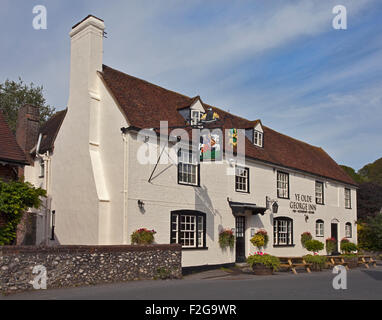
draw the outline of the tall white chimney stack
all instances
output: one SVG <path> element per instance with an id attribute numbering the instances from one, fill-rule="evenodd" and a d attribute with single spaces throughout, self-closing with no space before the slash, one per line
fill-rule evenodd
<path id="1" fill-rule="evenodd" d="M 80 94 L 92 92 L 97 92 L 97 71 L 102 71 L 103 49 L 103 38 L 105 26 L 103 20 L 90 15 L 73 27 L 70 33 L 71 41 L 71 55 L 70 82 L 69 109 L 70 111 L 71 100 L 78 102 L 77 94 Z"/>

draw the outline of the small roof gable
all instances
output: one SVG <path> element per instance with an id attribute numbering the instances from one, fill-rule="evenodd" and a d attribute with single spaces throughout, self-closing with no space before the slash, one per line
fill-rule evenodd
<path id="1" fill-rule="evenodd" d="M 8 162 L 13 163 L 25 165 L 29 164 L 25 154 L 19 145 L 17 144 L 16 139 L 5 120 L 5 118 L 0 110 L 0 161 Z"/>
<path id="2" fill-rule="evenodd" d="M 67 112 L 67 109 L 64 109 L 64 110 L 57 112 L 45 123 L 41 127 L 39 132 L 42 136 L 41 144 L 40 145 L 39 153 L 44 153 L 48 151 L 53 151 L 54 147 L 54 142 L 63 122 Z"/>
<path id="3" fill-rule="evenodd" d="M 103 65 L 103 70 L 100 74 L 123 112 L 130 125 L 136 128 L 158 128 L 161 121 L 167 120 L 169 127 L 184 125 L 184 119 L 179 112 L 179 109 L 190 107 L 199 97 L 191 98 L 179 93 L 158 86 Z M 268 163 L 302 171 L 354 185 L 356 184 L 327 153 L 320 148 L 292 138 L 277 132 L 263 125 L 260 120 L 251 121 L 232 114 L 213 106 L 203 103 L 205 109 L 212 108 L 213 111 L 218 113 L 224 129 L 245 129 L 254 128 L 257 124 L 261 124 L 264 131 L 264 144 L 263 148 L 256 147 L 247 139 L 245 156 Z"/>

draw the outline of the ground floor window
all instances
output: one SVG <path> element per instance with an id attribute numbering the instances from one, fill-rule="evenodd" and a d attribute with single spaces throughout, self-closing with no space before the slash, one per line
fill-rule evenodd
<path id="1" fill-rule="evenodd" d="M 345 234 L 346 238 L 351 238 L 352 236 L 352 227 L 351 223 L 346 223 L 345 226 Z"/>
<path id="2" fill-rule="evenodd" d="M 319 237 L 324 237 L 324 221 L 322 220 L 317 220 L 316 223 L 316 236 Z"/>
<path id="3" fill-rule="evenodd" d="M 277 246 L 292 246 L 293 244 L 293 220 L 289 218 L 283 217 L 279 217 L 274 219 L 274 245 Z"/>
<path id="4" fill-rule="evenodd" d="M 198 211 L 188 210 L 183 210 L 181 211 L 175 211 L 171 212 L 171 236 L 170 243 L 177 243 L 181 244 L 183 248 L 206 248 L 206 217 L 204 213 Z"/>

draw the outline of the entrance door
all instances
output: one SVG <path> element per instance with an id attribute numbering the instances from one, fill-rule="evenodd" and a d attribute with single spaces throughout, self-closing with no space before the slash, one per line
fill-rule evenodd
<path id="1" fill-rule="evenodd" d="M 245 254 L 245 217 L 243 216 L 238 216 L 235 218 L 236 222 L 236 262 L 245 262 L 246 259 Z"/>
<path id="2" fill-rule="evenodd" d="M 339 254 L 338 249 L 338 227 L 337 223 L 332 223 L 331 226 L 331 237 L 335 239 L 335 248 L 332 254 L 336 255 Z"/>

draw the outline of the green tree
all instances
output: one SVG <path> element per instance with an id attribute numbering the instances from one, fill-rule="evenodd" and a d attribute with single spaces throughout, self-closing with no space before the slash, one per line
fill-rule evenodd
<path id="1" fill-rule="evenodd" d="M 32 82 L 29 85 L 25 84 L 19 77 L 18 81 L 12 81 L 7 79 L 4 83 L 0 83 L 0 109 L 3 113 L 10 128 L 15 134 L 18 110 L 26 104 L 34 105 L 39 107 L 41 124 L 48 120 L 52 116 L 56 109 L 46 104 L 46 101 L 43 95 L 43 86 L 35 86 Z"/>
<path id="2" fill-rule="evenodd" d="M 359 247 L 366 250 L 373 250 L 377 251 L 382 250 L 382 214 L 375 215 L 377 216 L 367 218 L 367 221 L 358 226 L 358 239 Z"/>
<path id="3" fill-rule="evenodd" d="M 365 177 L 360 175 L 360 174 L 356 172 L 353 168 L 344 165 L 340 165 L 341 168 L 357 183 L 361 183 L 365 182 Z"/>
<path id="4" fill-rule="evenodd" d="M 24 213 L 29 208 L 39 208 L 41 204 L 41 197 L 46 197 L 46 191 L 40 188 L 36 188 L 31 184 L 27 182 L 16 181 L 4 182 L 0 180 L 0 213 L 2 224 L 0 228 L 0 245 L 8 245 L 12 243 L 16 237 L 16 232 L 18 224 L 19 224 Z"/>

